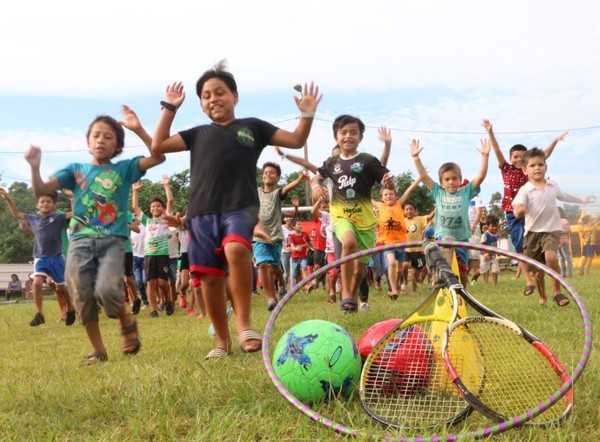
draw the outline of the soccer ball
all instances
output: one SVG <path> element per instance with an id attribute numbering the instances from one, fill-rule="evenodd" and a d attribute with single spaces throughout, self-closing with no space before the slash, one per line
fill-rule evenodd
<path id="1" fill-rule="evenodd" d="M 324 401 L 341 396 L 348 397 L 359 380 L 361 369 L 361 361 L 355 341 L 349 333 L 338 325 L 334 323 L 322 320 L 307 320 L 296 325 L 289 329 L 280 339 L 273 355 L 273 363 L 275 372 L 283 384 L 295 397 L 304 402 L 309 403 Z"/>
<path id="2" fill-rule="evenodd" d="M 402 321 L 402 319 L 388 319 L 374 324 L 365 331 L 358 341 L 358 348 L 362 357 L 366 359 L 374 347 L 382 338 Z"/>
<path id="3" fill-rule="evenodd" d="M 427 388 L 432 377 L 432 373 L 435 367 L 434 348 L 427 333 L 420 327 L 413 325 L 405 329 L 399 330 L 397 334 L 376 357 L 370 370 L 371 376 L 367 379 L 368 383 L 383 393 L 397 395 L 416 395 Z"/>

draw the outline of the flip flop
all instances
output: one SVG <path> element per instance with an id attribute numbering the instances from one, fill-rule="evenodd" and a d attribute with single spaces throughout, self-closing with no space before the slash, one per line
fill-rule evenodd
<path id="1" fill-rule="evenodd" d="M 353 313 L 357 312 L 358 308 L 356 303 L 353 298 L 348 297 L 350 298 L 345 298 L 340 301 L 339 305 L 339 309 L 345 313 Z"/>
<path id="2" fill-rule="evenodd" d="M 535 292 L 535 286 L 533 285 L 526 285 L 523 291 L 523 295 L 525 296 L 529 296 Z"/>
<path id="3" fill-rule="evenodd" d="M 558 293 L 553 296 L 553 298 L 555 302 L 559 307 L 563 307 L 568 305 L 570 302 L 568 298 L 563 294 L 562 293 Z"/>
<path id="4" fill-rule="evenodd" d="M 388 297 L 392 300 L 397 300 L 398 296 L 398 294 L 396 293 L 390 292 L 388 295 Z"/>

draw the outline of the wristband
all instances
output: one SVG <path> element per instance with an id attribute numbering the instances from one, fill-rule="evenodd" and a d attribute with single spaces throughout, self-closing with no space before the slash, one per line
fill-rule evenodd
<path id="1" fill-rule="evenodd" d="M 301 117 L 305 118 L 309 118 L 310 119 L 314 118 L 316 113 L 314 111 L 312 112 L 301 112 Z"/>
<path id="2" fill-rule="evenodd" d="M 170 103 L 163 101 L 161 101 L 160 104 L 162 107 L 170 111 L 175 113 L 177 111 L 177 107 L 174 105 Z"/>

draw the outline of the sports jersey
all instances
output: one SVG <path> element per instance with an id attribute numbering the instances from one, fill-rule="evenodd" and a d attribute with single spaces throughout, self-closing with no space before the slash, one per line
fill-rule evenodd
<path id="1" fill-rule="evenodd" d="M 365 230 L 373 228 L 377 222 L 371 203 L 371 189 L 373 185 L 380 182 L 389 170 L 381 164 L 377 158 L 367 153 L 357 153 L 354 157 L 345 159 L 340 156 L 332 157 L 325 161 L 322 167 L 318 168 L 318 176 L 322 179 L 331 178 L 331 194 L 330 212 L 334 224 L 341 219 L 347 219 L 359 230 Z"/>

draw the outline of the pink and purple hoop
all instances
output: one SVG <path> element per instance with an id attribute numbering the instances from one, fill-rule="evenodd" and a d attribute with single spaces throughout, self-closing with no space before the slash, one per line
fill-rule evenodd
<path id="1" fill-rule="evenodd" d="M 469 437 L 477 439 L 500 433 L 519 426 L 537 416 L 557 402 L 572 388 L 575 382 L 581 375 L 588 361 L 592 347 L 592 326 L 589 313 L 578 293 L 570 283 L 548 267 L 523 255 L 497 248 L 479 244 L 448 240 L 437 241 L 440 246 L 451 247 L 459 247 L 489 252 L 529 264 L 535 268 L 541 270 L 560 283 L 577 306 L 581 315 L 583 324 L 583 348 L 579 359 L 570 376 L 546 401 L 520 415 L 496 425 L 458 434 L 452 434 L 440 436 L 436 435 L 420 437 L 407 437 L 395 435 L 368 434 L 373 437 L 404 442 L 423 442 L 454 441 L 460 438 Z M 423 241 L 412 241 L 375 247 L 349 255 L 319 269 L 294 286 L 282 299 L 277 305 L 268 319 L 264 329 L 262 349 L 262 357 L 269 377 L 277 389 L 288 402 L 309 418 L 338 433 L 353 436 L 357 436 L 361 431 L 357 430 L 336 422 L 321 415 L 299 400 L 287 390 L 274 371 L 269 351 L 270 339 L 276 320 L 286 303 L 305 286 L 331 269 L 349 261 L 383 251 L 413 247 L 422 246 Z"/>

